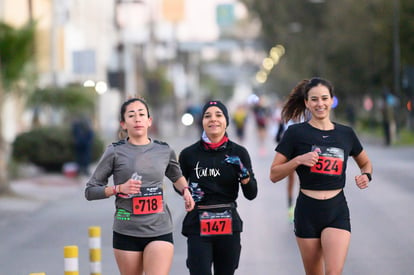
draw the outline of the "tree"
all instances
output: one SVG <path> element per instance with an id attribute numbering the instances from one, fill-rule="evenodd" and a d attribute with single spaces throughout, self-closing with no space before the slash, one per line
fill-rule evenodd
<path id="1" fill-rule="evenodd" d="M 62 87 L 48 87 L 36 90 L 28 96 L 27 106 L 38 110 L 39 114 L 42 109 L 46 109 L 50 108 L 63 114 L 63 118 L 64 122 L 69 122 L 73 118 L 74 114 L 81 114 L 93 119 L 95 117 L 96 109 L 96 103 L 98 99 L 98 95 L 94 89 L 77 84 L 73 84 Z"/>
<path id="2" fill-rule="evenodd" d="M 401 14 L 400 19 L 400 30 L 401 50 L 401 57 L 403 65 L 409 65 L 414 66 L 414 51 L 412 50 L 414 47 L 414 35 L 413 37 L 414 29 L 414 19 L 413 21 L 414 13 L 414 2 L 409 0 L 401 0 L 400 10 Z"/>
<path id="3" fill-rule="evenodd" d="M 292 82 L 316 75 L 323 76 L 331 80 L 337 88 L 336 93 L 342 97 L 348 96 L 358 98 L 365 93 L 376 93 L 379 97 L 383 87 L 393 87 L 393 75 L 392 44 L 393 1 L 383 0 L 374 0 L 360 1 L 356 0 L 338 1 L 326 1 L 316 4 L 309 0 L 280 0 L 276 1 L 256 0 L 242 0 L 251 12 L 255 16 L 262 22 L 262 40 L 265 48 L 269 49 L 276 44 L 282 44 L 286 49 L 286 53 L 281 61 L 280 66 L 269 79 L 269 86 L 274 90 L 282 90 L 286 95 L 293 86 Z M 414 27 L 414 3 L 409 0 L 400 0 L 400 28 L 401 66 L 413 65 L 414 56 L 412 51 Z"/>
<path id="4" fill-rule="evenodd" d="M 32 59 L 33 57 L 34 34 L 35 26 L 34 22 L 30 22 L 20 28 L 14 28 L 4 23 L 0 23 L 0 115 L 3 110 L 3 106 L 7 93 L 15 92 L 16 84 L 21 78 L 25 71 L 25 69 Z M 6 144 L 2 130 L 2 120 L 0 117 L 0 193 L 7 191 L 9 189 L 8 176 L 8 160 L 9 156 Z"/>

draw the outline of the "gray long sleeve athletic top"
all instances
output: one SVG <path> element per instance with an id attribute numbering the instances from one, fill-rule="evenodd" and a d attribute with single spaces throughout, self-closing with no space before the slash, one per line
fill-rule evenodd
<path id="1" fill-rule="evenodd" d="M 108 184 L 108 179 L 113 175 L 114 185 L 123 184 L 136 172 L 142 177 L 141 197 L 125 198 L 117 196 L 115 202 L 116 210 L 114 216 L 113 230 L 118 233 L 139 237 L 153 237 L 171 233 L 173 229 L 171 213 L 164 199 L 163 186 L 163 181 L 165 176 L 172 182 L 176 182 L 182 175 L 175 152 L 171 149 L 167 143 L 153 140 L 147 145 L 134 145 L 125 140 L 121 140 L 108 146 L 102 156 L 93 174 L 86 185 L 85 196 L 87 200 L 106 199 L 105 188 Z M 144 212 L 162 208 L 162 212 L 152 213 Z M 137 213 L 137 209 L 145 211 Z"/>

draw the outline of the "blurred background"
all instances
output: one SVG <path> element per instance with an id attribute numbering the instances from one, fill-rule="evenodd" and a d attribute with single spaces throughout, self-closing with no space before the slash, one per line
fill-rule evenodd
<path id="1" fill-rule="evenodd" d="M 0 192 L 7 192 L 10 179 L 21 176 L 25 162 L 47 171 L 71 170 L 71 165 L 79 164 L 76 154 L 76 134 L 88 128 L 91 150 L 88 161 L 96 161 L 106 144 L 117 139 L 120 104 L 130 96 L 142 96 L 148 101 L 155 122 L 152 135 L 161 139 L 186 135 L 190 128 L 197 132 L 200 107 L 210 97 L 227 102 L 230 113 L 243 108 L 248 114 L 257 115 L 257 105 L 264 108 L 269 126 L 267 134 L 272 138 L 277 130 L 279 108 L 297 81 L 319 75 L 333 82 L 336 96 L 334 114 L 334 120 L 354 126 L 361 135 L 378 140 L 385 146 L 414 144 L 414 23 L 414 2 L 409 0 L 358 0 L 340 1 L 318 0 L 208 0 L 11 0 L 0 0 Z"/>

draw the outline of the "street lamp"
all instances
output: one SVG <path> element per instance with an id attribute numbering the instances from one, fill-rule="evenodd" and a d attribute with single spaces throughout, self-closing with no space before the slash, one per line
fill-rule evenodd
<path id="1" fill-rule="evenodd" d="M 112 72 L 113 81 L 118 87 L 121 91 L 125 99 L 129 94 L 133 94 L 136 89 L 135 68 L 135 64 L 133 57 L 132 61 L 129 55 L 132 53 L 131 48 L 131 43 L 128 42 L 125 37 L 125 30 L 127 23 L 128 19 L 124 13 L 129 11 L 125 9 L 121 9 L 121 5 L 130 5 L 143 4 L 143 1 L 139 0 L 115 0 L 114 18 L 114 22 L 119 38 L 119 42 L 117 47 L 117 51 L 118 67 L 116 72 Z M 130 12 L 133 7 L 128 7 Z"/>

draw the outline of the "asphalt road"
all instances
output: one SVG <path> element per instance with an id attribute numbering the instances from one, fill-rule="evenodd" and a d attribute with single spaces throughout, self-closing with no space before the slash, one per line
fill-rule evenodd
<path id="1" fill-rule="evenodd" d="M 36 272 L 44 272 L 48 275 L 64 274 L 63 248 L 72 244 L 79 247 L 79 270 L 82 275 L 90 274 L 88 232 L 89 226 L 100 226 L 102 230 L 102 274 L 112 275 L 119 274 L 112 252 L 111 239 L 112 216 L 114 211 L 113 198 L 105 200 L 89 202 L 84 199 L 83 192 L 85 179 L 75 180 L 65 178 L 59 175 L 43 175 L 13 182 L 13 189 L 20 195 L 16 197 L 0 197 L 0 275 L 26 275 Z M 359 191 L 352 179 L 359 172 L 351 158 L 348 164 L 348 178 L 345 190 L 351 213 L 352 237 L 344 274 L 384 275 L 407 274 L 414 274 L 413 260 L 414 256 L 414 220 L 412 212 L 414 208 L 414 147 L 386 148 L 380 145 L 364 144 L 374 166 L 373 180 L 368 189 Z M 265 142 L 266 154 L 259 154 L 254 128 L 250 128 L 248 137 L 244 144 L 250 152 L 254 169 L 259 185 L 259 196 L 253 201 L 248 201 L 240 196 L 238 200 L 240 213 L 244 223 L 244 231 L 242 235 L 242 252 L 239 269 L 236 274 L 242 275 L 295 274 L 304 274 L 300 257 L 294 237 L 292 224 L 288 222 L 286 203 L 286 185 L 284 181 L 274 184 L 268 179 L 270 165 L 274 155 L 274 143 L 270 138 Z M 180 224 L 184 215 L 182 199 L 173 192 L 167 181 L 167 200 L 173 212 L 175 227 L 175 254 L 171 274 L 188 274 L 185 264 L 186 252 L 186 242 L 180 233 Z M 183 131 L 176 134 L 178 138 L 169 137 L 168 141 L 175 149 L 177 153 L 185 146 L 194 141 L 195 136 Z"/>

